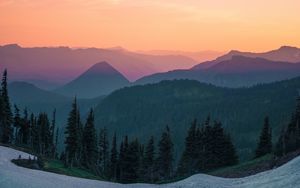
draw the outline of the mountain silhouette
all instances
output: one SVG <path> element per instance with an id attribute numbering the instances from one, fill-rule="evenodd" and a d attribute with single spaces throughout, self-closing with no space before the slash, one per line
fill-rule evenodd
<path id="1" fill-rule="evenodd" d="M 85 72 L 78 77 L 72 81 L 61 87 L 53 91 L 66 96 L 76 96 L 79 98 L 92 98 L 97 97 L 102 95 L 106 95 L 115 90 L 129 85 L 129 81 L 119 72 L 109 64 L 106 62 L 101 62 L 94 65 Z"/>

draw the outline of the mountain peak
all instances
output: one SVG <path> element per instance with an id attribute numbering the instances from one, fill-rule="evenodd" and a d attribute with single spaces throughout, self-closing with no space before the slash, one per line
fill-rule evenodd
<path id="1" fill-rule="evenodd" d="M 294 50 L 299 50 L 299 48 L 291 46 L 282 46 L 277 50 L 283 50 L 287 51 Z"/>
<path id="2" fill-rule="evenodd" d="M 57 89 L 56 92 L 66 96 L 72 96 L 76 95 L 80 98 L 92 98 L 108 94 L 115 90 L 129 85 L 129 81 L 117 70 L 108 63 L 104 61 L 95 64 L 91 67 L 85 72 L 75 79 L 67 84 Z"/>
<path id="3" fill-rule="evenodd" d="M 103 61 L 95 64 L 86 71 L 86 73 L 93 74 L 97 74 L 102 73 L 106 74 L 119 73 L 116 69 L 107 62 L 105 61 Z"/>
<path id="4" fill-rule="evenodd" d="M 17 44 L 7 44 L 1 47 L 8 48 L 13 48 L 11 49 L 16 48 L 20 48 L 22 47 Z"/>

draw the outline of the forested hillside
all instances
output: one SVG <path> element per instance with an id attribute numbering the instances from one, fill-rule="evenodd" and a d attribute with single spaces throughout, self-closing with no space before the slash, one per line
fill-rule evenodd
<path id="1" fill-rule="evenodd" d="M 181 132 L 186 132 L 193 119 L 196 118 L 202 122 L 209 115 L 214 119 L 221 121 L 225 130 L 229 130 L 237 147 L 242 160 L 253 156 L 253 150 L 257 142 L 257 136 L 264 121 L 265 116 L 269 116 L 271 126 L 275 135 L 273 139 L 275 139 L 283 125 L 290 120 L 292 110 L 295 106 L 295 100 L 298 94 L 297 88 L 300 88 L 300 78 L 296 78 L 290 80 L 256 86 L 250 88 L 232 89 L 216 87 L 212 85 L 204 84 L 194 81 L 186 80 L 164 81 L 157 84 L 151 84 L 143 86 L 136 86 L 119 90 L 106 97 L 95 109 L 95 123 L 98 128 L 106 126 L 112 131 L 117 131 L 119 135 L 123 135 L 136 136 L 142 139 L 146 139 L 151 135 L 158 135 L 166 125 L 170 126 L 175 144 L 175 157 L 178 159 L 183 143 L 184 136 Z"/>

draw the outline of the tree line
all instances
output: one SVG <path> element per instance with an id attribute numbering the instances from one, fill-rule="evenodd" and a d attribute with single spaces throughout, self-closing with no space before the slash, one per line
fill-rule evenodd
<path id="1" fill-rule="evenodd" d="M 12 111 L 8 93 L 7 82 L 7 70 L 5 70 L 2 77 L 0 92 L 0 139 L 1 143 L 6 144 L 12 144 L 26 148 L 31 150 L 35 153 L 47 157 L 54 157 L 58 155 L 57 151 L 58 133 L 58 127 L 55 131 L 55 109 L 53 113 L 53 117 L 51 122 L 46 113 L 39 113 L 37 116 L 32 113 L 28 115 L 28 111 L 25 107 L 22 114 L 20 109 L 14 104 L 14 114 Z"/>
<path id="2" fill-rule="evenodd" d="M 196 120 L 193 122 L 186 138 L 185 149 L 177 168 L 174 163 L 173 146 L 171 131 L 167 125 L 161 135 L 156 147 L 154 136 L 150 137 L 146 145 L 142 144 L 137 138 L 130 140 L 126 135 L 118 145 L 116 132 L 114 134 L 110 145 L 108 139 L 108 132 L 106 128 L 101 129 L 97 139 L 97 132 L 95 127 L 93 110 L 91 110 L 84 125 L 81 122 L 77 102 L 75 97 L 69 116 L 65 134 L 65 152 L 62 159 L 67 167 L 82 166 L 91 170 L 106 179 L 125 183 L 138 182 L 153 182 L 169 180 L 177 176 L 190 175 L 196 173 L 236 164 L 238 160 L 234 146 L 231 141 L 229 134 L 225 134 L 220 122 L 215 122 L 213 126 L 208 116 L 204 126 L 199 127 Z"/>

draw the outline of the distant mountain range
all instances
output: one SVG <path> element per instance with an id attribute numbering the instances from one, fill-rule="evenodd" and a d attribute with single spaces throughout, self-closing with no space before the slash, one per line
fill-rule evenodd
<path id="1" fill-rule="evenodd" d="M 217 58 L 214 60 L 201 63 L 193 67 L 193 69 L 205 69 L 217 64 L 221 62 L 226 60 L 230 60 L 233 56 L 242 56 L 255 58 L 257 57 L 262 58 L 273 61 L 278 61 L 285 62 L 296 63 L 300 62 L 300 48 L 287 46 L 283 46 L 278 49 L 266 52 L 260 53 L 246 52 L 242 52 L 235 50 L 233 50 L 226 54 Z"/>
<path id="2" fill-rule="evenodd" d="M 159 73 L 144 77 L 136 81 L 135 84 L 140 84 L 155 83 L 163 80 L 182 79 L 190 79 L 213 84 L 218 86 L 233 87 L 238 87 L 251 86 L 256 84 L 273 82 L 292 78 L 300 75 L 300 64 L 296 60 L 300 61 L 300 57 L 298 57 L 298 53 L 300 53 L 300 49 L 291 47 L 282 47 L 279 49 L 274 51 L 263 53 L 246 53 L 233 51 L 212 61 L 201 63 L 190 69 L 176 70 L 163 73 Z M 287 55 L 290 55 L 293 54 L 293 59 Z M 291 60 L 289 61 L 282 61 L 284 60 Z"/>
<path id="3" fill-rule="evenodd" d="M 129 85 L 130 83 L 124 76 L 109 64 L 106 62 L 102 62 L 94 65 L 89 69 L 77 78 L 63 86 L 55 90 L 55 92 L 66 96 L 73 97 L 76 95 L 79 98 L 94 98 L 102 95 L 106 95 L 115 90 Z"/>
<path id="4" fill-rule="evenodd" d="M 188 57 L 193 59 L 199 62 L 205 62 L 203 61 L 213 60 L 220 56 L 224 54 L 224 52 L 212 51 L 213 50 L 200 51 L 196 52 L 182 51 L 162 50 L 152 50 L 148 51 L 138 51 L 138 53 L 154 55 L 179 55 Z"/>
<path id="5" fill-rule="evenodd" d="M 122 49 L 99 49 L 95 48 L 77 49 L 73 49 L 66 47 L 46 47 L 24 48 L 12 43 L 11 45 L 0 46 L 0 72 L 6 67 L 9 71 L 10 80 L 14 81 L 18 80 L 23 81 L 28 81 L 42 88 L 52 89 L 68 82 L 76 78 L 81 73 L 86 70 L 97 62 L 106 61 L 124 75 L 128 80 L 133 81 L 144 76 L 159 72 L 164 72 L 170 70 L 181 68 L 189 68 L 197 64 L 198 62 L 188 57 L 177 55 L 149 55 L 132 52 Z"/>
<path id="6" fill-rule="evenodd" d="M 294 79 L 268 84 L 263 84 L 255 87 L 234 89 L 218 87 L 190 80 L 182 80 L 164 81 L 154 84 L 124 88 L 114 92 L 101 101 L 95 110 L 95 120 L 98 127 L 108 126 L 111 133 L 116 131 L 119 136 L 129 135 L 131 137 L 138 137 L 143 140 L 147 140 L 152 135 L 157 137 L 167 124 L 171 128 L 175 149 L 176 156 L 179 157 L 178 151 L 182 151 L 184 137 L 187 130 L 190 126 L 191 121 L 196 117 L 201 124 L 209 114 L 212 120 L 218 120 L 222 122 L 225 129 L 229 131 L 237 145 L 238 151 L 242 159 L 253 157 L 252 152 L 256 145 L 260 130 L 263 124 L 264 117 L 268 115 L 270 117 L 270 121 L 274 135 L 278 135 L 283 125 L 290 120 L 292 111 L 295 107 L 298 94 L 297 90 L 300 88 L 300 76 Z"/>

